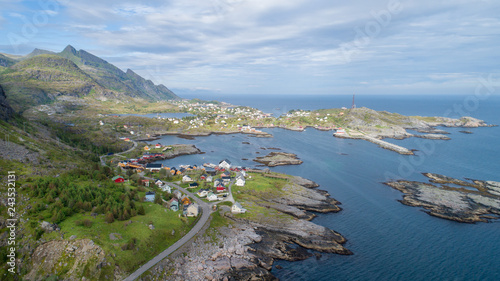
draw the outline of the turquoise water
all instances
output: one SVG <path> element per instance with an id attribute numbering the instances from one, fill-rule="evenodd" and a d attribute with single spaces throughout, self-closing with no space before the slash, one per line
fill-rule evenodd
<path id="1" fill-rule="evenodd" d="M 470 129 L 474 134 L 462 134 L 458 128 L 443 128 L 451 133 L 449 141 L 439 141 L 425 140 L 426 147 L 417 152 L 417 156 L 403 156 L 364 141 L 337 139 L 332 137 L 331 132 L 322 132 L 309 128 L 303 132 L 294 132 L 281 129 L 267 129 L 275 138 L 253 138 L 246 135 L 228 135 L 200 137 L 192 141 L 167 135 L 159 141 L 164 144 L 183 143 L 194 144 L 207 154 L 191 155 L 164 161 L 168 165 L 214 163 L 228 157 L 235 165 L 252 166 L 259 164 L 250 160 L 267 152 L 260 147 L 278 147 L 287 152 L 295 153 L 304 161 L 303 165 L 274 167 L 273 170 L 305 177 L 315 181 L 342 203 L 343 211 L 333 214 L 320 214 L 313 222 L 338 231 L 349 240 L 345 246 L 355 253 L 351 257 L 324 253 L 320 259 L 312 258 L 298 262 L 277 261 L 284 269 L 273 269 L 273 273 L 282 280 L 500 280 L 500 223 L 462 224 L 429 216 L 418 208 L 405 206 L 396 201 L 402 197 L 401 193 L 382 184 L 388 177 L 416 180 L 426 180 L 420 172 L 433 172 L 459 178 L 473 178 L 500 181 L 500 127 Z M 463 105 L 465 97 L 434 97 L 429 96 L 417 97 L 374 96 L 357 98 L 357 105 L 411 115 L 444 115 L 456 105 Z M 247 104 L 264 110 L 278 108 L 301 108 L 312 109 L 339 106 L 353 98 L 318 97 L 307 99 L 301 97 L 285 99 L 271 96 L 260 100 L 261 107 L 252 99 Z M 491 96 L 488 100 L 480 101 L 477 108 L 468 107 L 467 115 L 483 119 L 489 123 L 500 124 L 500 117 L 496 112 L 500 107 L 500 98 Z M 410 148 L 421 148 L 423 139 L 389 140 Z"/>

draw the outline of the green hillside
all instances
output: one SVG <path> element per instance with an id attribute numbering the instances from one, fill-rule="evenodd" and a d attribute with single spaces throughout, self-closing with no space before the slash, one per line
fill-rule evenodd
<path id="1" fill-rule="evenodd" d="M 62 95 L 67 95 L 81 97 L 96 91 L 102 92 L 103 88 L 96 83 L 92 78 L 80 69 L 77 65 L 70 61 L 55 55 L 51 55 L 43 54 L 19 62 L 12 66 L 0 76 L 0 83 L 3 87 L 11 104 L 18 112 L 30 106 L 48 102 L 57 96 Z"/>
<path id="2" fill-rule="evenodd" d="M 102 59 L 83 50 L 78 51 L 69 44 L 61 53 L 55 53 L 37 48 L 31 53 L 23 57 L 13 58 L 8 55 L 0 54 L 0 83 L 3 87 L 10 103 L 16 111 L 23 111 L 31 106 L 48 103 L 60 96 L 85 97 L 89 96 L 101 99 L 118 99 L 122 100 L 127 97 L 140 98 L 151 101 L 179 99 L 176 95 L 163 85 L 156 85 L 151 81 L 143 78 L 129 69 L 126 73 L 115 66 Z"/>

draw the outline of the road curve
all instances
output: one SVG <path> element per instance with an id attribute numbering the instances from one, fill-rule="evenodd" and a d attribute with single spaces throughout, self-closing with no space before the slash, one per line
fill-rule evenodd
<path id="1" fill-rule="evenodd" d="M 137 146 L 137 142 L 132 140 L 133 144 L 133 147 L 125 151 L 114 154 L 116 156 L 122 156 L 121 154 L 130 152 L 136 148 Z M 105 162 L 104 157 L 108 156 L 107 154 L 105 155 L 101 155 L 100 158 L 101 166 L 106 166 Z"/>
<path id="2" fill-rule="evenodd" d="M 186 243 L 198 233 L 209 219 L 211 210 L 209 205 L 183 188 L 173 183 L 168 183 L 188 195 L 196 201 L 200 206 L 202 210 L 202 216 L 194 227 L 184 236 L 168 248 L 159 254 L 142 266 L 128 277 L 123 280 L 125 281 L 131 281 L 136 279 L 145 272 L 179 248 Z"/>

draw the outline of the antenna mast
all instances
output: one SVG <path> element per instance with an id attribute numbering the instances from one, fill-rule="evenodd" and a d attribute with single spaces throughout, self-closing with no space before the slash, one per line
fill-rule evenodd
<path id="1" fill-rule="evenodd" d="M 355 94 L 353 94 L 353 98 L 352 105 L 351 109 L 352 109 L 356 108 L 355 101 Z"/>

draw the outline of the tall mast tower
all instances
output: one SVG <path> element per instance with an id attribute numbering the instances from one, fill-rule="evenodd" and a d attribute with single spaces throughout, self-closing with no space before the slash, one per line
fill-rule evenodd
<path id="1" fill-rule="evenodd" d="M 352 109 L 356 108 L 355 101 L 355 94 L 353 94 L 353 98 L 352 105 L 351 109 Z"/>

